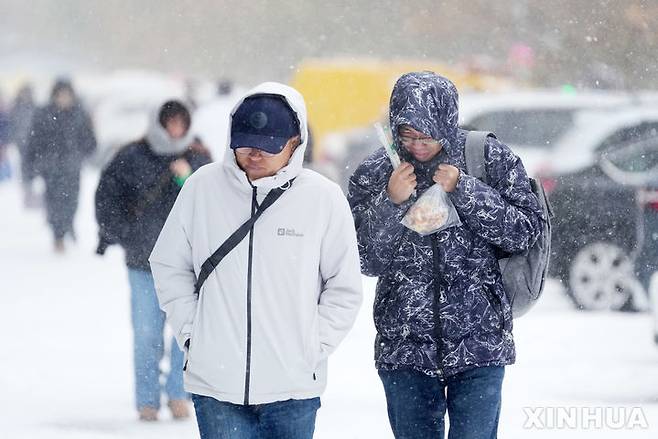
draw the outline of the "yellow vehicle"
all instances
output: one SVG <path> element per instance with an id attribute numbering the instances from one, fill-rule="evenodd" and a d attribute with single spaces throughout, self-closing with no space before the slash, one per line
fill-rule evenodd
<path id="1" fill-rule="evenodd" d="M 315 142 L 314 158 L 320 157 L 324 137 L 331 132 L 348 130 L 371 124 L 385 117 L 391 91 L 396 79 L 404 73 L 412 71 L 430 70 L 447 77 L 453 81 L 460 91 L 473 91 L 496 90 L 510 85 L 509 81 L 490 75 L 462 71 L 437 62 L 405 60 L 392 61 L 372 60 L 336 60 L 311 59 L 301 62 L 291 81 L 291 85 L 301 92 L 307 103 L 309 125 L 313 132 Z"/>

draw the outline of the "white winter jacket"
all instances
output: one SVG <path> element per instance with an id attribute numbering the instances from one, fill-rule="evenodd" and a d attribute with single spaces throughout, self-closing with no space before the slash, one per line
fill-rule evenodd
<path id="1" fill-rule="evenodd" d="M 353 219 L 347 201 L 338 186 L 316 173 L 302 168 L 307 136 L 305 104 L 300 94 L 291 88 L 278 83 L 265 83 L 249 92 L 245 97 L 261 93 L 283 95 L 296 112 L 301 124 L 302 144 L 295 151 L 288 165 L 273 176 L 250 182 L 236 163 L 233 151 L 228 146 L 224 162 L 204 166 L 189 178 L 182 189 L 150 256 L 150 262 L 160 303 L 180 345 L 186 351 L 185 390 L 236 404 L 257 404 L 319 396 L 326 386 L 327 357 L 338 345 L 352 326 L 362 299 L 360 267 Z M 295 176 L 295 182 L 256 222 L 252 233 L 225 257 L 206 281 L 198 298 L 194 294 L 194 284 L 203 262 L 250 216 L 254 190 L 259 204 L 271 189 L 281 186 Z M 189 351 L 183 347 L 189 338 Z"/>

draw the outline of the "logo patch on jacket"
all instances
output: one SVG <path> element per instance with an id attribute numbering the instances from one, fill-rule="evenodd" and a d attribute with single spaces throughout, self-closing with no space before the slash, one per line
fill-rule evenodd
<path id="1" fill-rule="evenodd" d="M 305 235 L 302 233 L 298 233 L 294 230 L 296 229 L 286 228 L 278 228 L 277 231 L 277 236 L 288 237 L 302 237 Z"/>

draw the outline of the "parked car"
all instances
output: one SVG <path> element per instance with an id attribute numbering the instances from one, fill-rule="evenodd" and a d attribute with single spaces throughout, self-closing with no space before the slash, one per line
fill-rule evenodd
<path id="1" fill-rule="evenodd" d="M 658 137 L 658 109 L 652 108 L 650 96 L 639 103 L 620 103 L 595 109 L 571 109 L 567 112 L 569 121 L 554 138 L 540 164 L 534 163 L 534 175 L 540 178 L 549 195 L 555 213 L 550 274 L 563 282 L 569 295 L 578 306 L 584 309 L 646 309 L 646 279 L 638 280 L 636 262 L 644 243 L 642 212 L 638 207 L 643 189 L 641 185 L 631 184 L 628 172 L 622 180 L 611 173 L 611 166 L 600 165 L 611 162 L 601 159 L 619 150 L 631 155 L 633 144 Z M 526 156 L 524 162 L 532 175 L 533 161 Z M 494 132 L 505 141 L 505 126 Z M 518 154 L 523 157 L 522 147 L 512 144 Z M 654 209 L 657 205 L 647 205 L 648 209 Z M 475 126 L 480 130 L 489 127 Z"/>
<path id="2" fill-rule="evenodd" d="M 510 147 L 520 156 L 529 175 L 536 176 L 549 172 L 555 174 L 561 171 L 559 156 L 556 151 L 565 141 L 565 137 L 582 129 L 583 123 L 580 115 L 585 111 L 616 111 L 621 107 L 635 106 L 658 100 L 654 95 L 646 93 L 642 94 L 617 93 L 594 91 L 570 93 L 548 90 L 499 94 L 466 94 L 461 98 L 460 109 L 460 124 L 470 129 L 490 131 Z"/>
<path id="3" fill-rule="evenodd" d="M 658 232 L 658 172 L 658 116 L 640 122 L 635 119 L 628 126 L 615 124 L 628 115 L 621 114 L 607 118 L 607 124 L 600 118 L 597 127 L 606 127 L 607 134 L 595 144 L 574 144 L 574 153 L 564 158 L 572 162 L 572 156 L 584 155 L 585 150 L 597 155 L 594 163 L 558 177 L 552 187 L 550 198 L 555 215 L 553 222 L 552 259 L 550 269 L 551 275 L 561 279 L 573 301 L 581 308 L 593 310 L 648 309 L 646 290 L 651 273 L 658 268 L 658 259 L 653 263 L 653 256 L 647 259 L 646 255 L 658 254 L 658 249 L 646 247 L 654 244 L 653 235 Z M 655 216 L 655 221 L 646 221 Z"/>
<path id="4" fill-rule="evenodd" d="M 557 175 L 570 172 L 574 172 L 596 162 L 601 153 L 624 144 L 628 142 L 656 135 L 658 128 L 658 105 L 628 105 L 600 111 L 581 111 L 575 114 L 573 124 L 569 130 L 563 134 L 553 150 L 551 159 L 543 168 L 543 175 Z"/>

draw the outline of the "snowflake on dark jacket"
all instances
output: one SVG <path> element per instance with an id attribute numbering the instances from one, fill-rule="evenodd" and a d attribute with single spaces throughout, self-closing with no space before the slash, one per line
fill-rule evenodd
<path id="1" fill-rule="evenodd" d="M 376 367 L 380 369 L 412 368 L 433 376 L 445 377 L 476 367 L 510 365 L 515 361 L 511 308 L 505 294 L 496 256 L 501 252 L 518 252 L 529 248 L 537 238 L 542 212 L 529 184 L 526 172 L 520 160 L 506 145 L 490 137 L 485 146 L 485 166 L 489 185 L 465 173 L 464 149 L 466 133 L 458 128 L 458 95 L 455 86 L 447 79 L 430 72 L 403 75 L 395 85 L 390 104 L 390 123 L 397 148 L 402 158 L 414 166 L 417 179 L 417 194 L 400 205 L 394 204 L 387 195 L 387 185 L 393 168 L 383 148 L 375 152 L 362 163 L 350 179 L 348 196 L 357 230 L 363 274 L 379 277 L 374 306 L 374 317 L 377 334 L 375 344 Z M 449 195 L 463 224 L 423 237 L 407 228 L 399 222 L 416 199 L 433 184 L 433 174 L 440 163 L 452 164 L 461 170 L 457 188 Z M 443 142 L 443 149 L 428 162 L 418 162 L 399 144 L 398 129 L 404 123 Z"/>

